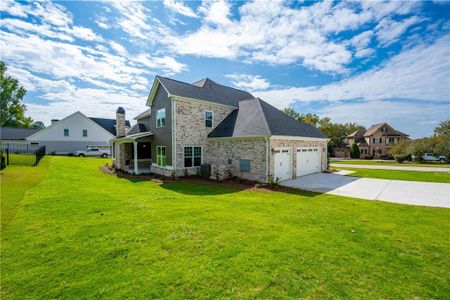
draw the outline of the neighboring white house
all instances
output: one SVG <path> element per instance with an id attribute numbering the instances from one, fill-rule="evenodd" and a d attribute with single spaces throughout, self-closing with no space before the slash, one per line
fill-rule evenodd
<path id="1" fill-rule="evenodd" d="M 110 140 L 116 136 L 116 119 L 90 118 L 78 111 L 60 120 L 53 120 L 51 125 L 27 137 L 26 140 L 31 144 L 46 146 L 46 153 L 54 152 L 57 154 L 64 154 L 73 153 L 79 150 L 84 150 L 88 147 L 96 147 L 105 148 L 110 146 Z M 130 128 L 130 124 L 127 120 L 126 127 Z"/>

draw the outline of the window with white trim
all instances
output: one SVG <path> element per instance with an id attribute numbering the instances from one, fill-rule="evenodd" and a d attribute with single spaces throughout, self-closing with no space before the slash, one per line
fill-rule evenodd
<path id="1" fill-rule="evenodd" d="M 88 133 L 87 129 L 83 129 L 82 131 L 82 135 L 83 137 L 87 137 L 88 135 Z"/>
<path id="2" fill-rule="evenodd" d="M 166 117 L 166 111 L 165 108 L 161 109 L 157 110 L 156 117 L 156 126 L 157 128 L 166 126 L 165 125 Z"/>
<path id="3" fill-rule="evenodd" d="M 166 147 L 164 146 L 157 146 L 157 165 L 163 167 L 167 166 L 166 165 Z"/>
<path id="4" fill-rule="evenodd" d="M 213 111 L 205 111 L 205 127 L 210 128 L 214 127 L 213 126 L 213 119 L 214 115 Z"/>
<path id="5" fill-rule="evenodd" d="M 201 166 L 202 162 L 202 147 L 198 146 L 195 146 L 191 147 L 184 147 L 184 167 L 194 167 Z"/>

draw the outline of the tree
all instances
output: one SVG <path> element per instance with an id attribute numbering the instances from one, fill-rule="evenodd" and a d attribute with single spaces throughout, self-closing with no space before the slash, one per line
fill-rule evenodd
<path id="1" fill-rule="evenodd" d="M 42 129 L 45 128 L 45 124 L 41 121 L 37 121 L 33 123 L 32 127 L 34 128 L 38 128 Z"/>
<path id="2" fill-rule="evenodd" d="M 450 120 L 448 120 L 440 122 L 438 126 L 434 129 L 434 134 L 437 136 L 450 136 Z"/>
<path id="3" fill-rule="evenodd" d="M 22 99 L 26 94 L 26 90 L 21 86 L 19 84 L 18 80 L 6 75 L 7 68 L 4 62 L 0 60 L 0 88 L 1 86 L 0 95 L 0 126 L 21 127 L 30 127 L 33 122 L 31 118 L 25 116 L 26 106 L 20 103 Z"/>
<path id="4" fill-rule="evenodd" d="M 359 158 L 360 156 L 360 150 L 357 144 L 355 143 L 353 143 L 350 150 L 350 157 L 353 158 Z"/>

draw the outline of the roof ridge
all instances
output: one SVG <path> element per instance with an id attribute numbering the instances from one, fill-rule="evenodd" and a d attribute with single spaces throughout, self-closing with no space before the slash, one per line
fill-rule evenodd
<path id="1" fill-rule="evenodd" d="M 267 131 L 269 135 L 272 135 L 272 133 L 267 121 L 267 119 L 264 111 L 261 105 L 260 101 L 264 101 L 257 97 L 253 99 L 257 100 L 256 101 L 258 105 L 258 106 L 260 109 L 263 116 L 263 120 L 266 127 Z"/>

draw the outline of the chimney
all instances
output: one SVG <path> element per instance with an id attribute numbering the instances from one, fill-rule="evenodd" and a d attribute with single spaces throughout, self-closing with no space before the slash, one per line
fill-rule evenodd
<path id="1" fill-rule="evenodd" d="M 52 125 L 58 122 L 60 120 L 58 119 L 51 119 L 51 123 Z"/>
<path id="2" fill-rule="evenodd" d="M 123 107 L 118 107 L 117 111 L 116 112 L 116 137 L 122 137 L 126 135 L 125 118 L 125 111 Z"/>

